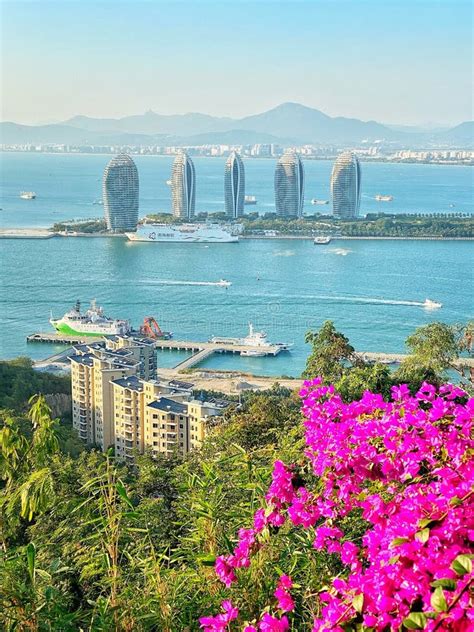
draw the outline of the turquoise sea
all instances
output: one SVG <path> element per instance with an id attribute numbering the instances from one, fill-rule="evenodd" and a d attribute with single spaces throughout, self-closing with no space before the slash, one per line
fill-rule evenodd
<path id="1" fill-rule="evenodd" d="M 213 335 L 245 335 L 249 321 L 268 332 L 270 340 L 295 343 L 292 352 L 275 358 L 239 358 L 235 356 L 217 356 L 206 362 L 204 366 L 229 369 L 234 368 L 270 375 L 297 375 L 303 368 L 308 349 L 304 342 L 305 332 L 331 318 L 359 350 L 395 352 L 403 351 L 405 337 L 418 326 L 436 319 L 458 323 L 474 316 L 473 281 L 474 243 L 466 241 L 337 241 L 325 246 L 315 246 L 309 241 L 269 240 L 243 240 L 237 244 L 133 244 L 119 238 L 56 238 L 48 240 L 0 240 L 0 358 L 8 358 L 26 354 L 36 358 L 46 357 L 55 349 L 46 345 L 26 345 L 25 336 L 36 331 L 48 331 L 50 313 L 60 316 L 79 298 L 85 303 L 95 297 L 111 317 L 130 318 L 136 327 L 145 316 L 152 315 L 178 338 L 205 339 Z M 101 156 L 3 154 L 1 217 L 4 226 L 47 226 L 62 218 L 97 216 L 102 209 L 90 203 L 99 197 L 101 171 L 109 157 Z M 364 190 L 369 197 L 377 192 L 394 194 L 395 200 L 388 208 L 416 212 L 447 211 L 448 201 L 464 212 L 473 211 L 471 170 L 463 167 L 420 165 L 363 164 Z M 137 158 L 141 179 L 141 212 L 168 209 L 168 158 Z M 209 210 L 222 208 L 222 161 L 215 159 L 196 159 L 199 207 Z M 259 197 L 258 210 L 272 203 L 273 161 L 247 161 L 248 192 Z M 306 165 L 308 197 L 327 197 L 329 163 L 313 162 Z M 229 289 L 212 286 L 187 286 L 175 282 L 216 281 L 223 277 L 233 283 Z M 443 303 L 442 309 L 430 313 L 421 306 L 426 297 Z M 18 199 L 19 190 L 35 190 L 39 199 L 29 202 Z M 170 366 L 176 362 L 174 355 L 164 351 L 159 357 L 160 364 Z M 402 199 L 412 206 L 401 209 Z"/>
<path id="2" fill-rule="evenodd" d="M 0 201 L 0 226 L 10 227 L 31 226 L 51 226 L 54 222 L 66 219 L 102 216 L 102 207 L 92 203 L 101 198 L 102 173 L 111 155 L 0 153 L 1 180 Z M 473 184 L 474 168 L 467 166 L 456 166 L 380 163 L 362 163 L 362 188 L 361 213 L 378 211 L 415 213 L 462 212 L 474 213 Z M 140 184 L 140 213 L 170 212 L 170 190 L 166 183 L 170 177 L 172 158 L 156 156 L 133 156 L 139 170 Z M 222 211 L 224 206 L 223 179 L 225 158 L 194 158 L 196 170 L 196 207 L 198 211 Z M 258 205 L 247 207 L 248 211 L 274 212 L 274 159 L 245 159 L 244 163 L 246 172 L 246 193 L 257 197 Z M 330 200 L 329 183 L 332 165 L 330 161 L 305 160 L 305 212 L 312 215 L 315 211 L 330 212 L 330 206 L 311 206 L 311 198 Z M 20 199 L 19 192 L 24 190 L 37 192 L 37 199 L 29 201 Z M 394 195 L 394 202 L 378 202 L 373 198 L 378 194 Z"/>

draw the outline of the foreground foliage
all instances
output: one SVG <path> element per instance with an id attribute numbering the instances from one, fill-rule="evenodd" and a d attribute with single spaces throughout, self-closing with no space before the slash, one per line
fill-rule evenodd
<path id="1" fill-rule="evenodd" d="M 233 601 L 223 601 L 223 614 L 201 617 L 201 624 L 206 632 L 222 632 L 229 629 L 243 629 L 229 625 L 241 615 L 245 632 L 289 630 L 291 620 L 296 630 L 312 614 L 314 631 L 427 629 L 432 630 L 468 630 L 474 628 L 474 603 L 470 593 L 474 580 L 472 546 L 474 539 L 474 399 L 468 400 L 465 392 L 449 383 L 438 389 L 425 382 L 413 398 L 406 385 L 392 388 L 392 400 L 387 402 L 379 395 L 367 391 L 361 400 L 346 405 L 332 386 L 323 386 L 320 379 L 307 382 L 302 391 L 306 447 L 300 459 L 288 465 L 276 460 L 264 505 L 255 512 L 252 527 L 239 529 L 238 542 L 231 553 L 218 557 L 215 566 L 217 576 L 229 588 L 244 578 L 244 585 L 233 589 Z M 247 604 L 245 579 L 282 531 L 286 531 L 293 567 L 291 573 L 282 573 L 260 615 L 255 619 Z M 305 584 L 290 577 L 304 558 L 318 557 L 318 552 L 335 557 L 341 565 L 326 586 L 315 593 Z M 301 532 L 309 532 L 313 551 L 301 544 Z"/>

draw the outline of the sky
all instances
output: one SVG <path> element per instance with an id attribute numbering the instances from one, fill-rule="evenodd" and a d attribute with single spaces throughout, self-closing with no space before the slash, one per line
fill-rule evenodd
<path id="1" fill-rule="evenodd" d="M 432 124 L 453 125 L 472 118 L 472 77 L 473 55 L 471 0 L 304 0 L 212 1 L 69 0 L 49 1 L 0 0 L 2 44 L 1 119 L 30 124 L 63 121 L 78 114 L 96 117 L 120 117 L 152 110 L 165 114 L 193 112 L 239 117 L 261 112 L 287 101 L 299 102 L 334 116 L 345 116 L 393 124 L 416 125 Z"/>

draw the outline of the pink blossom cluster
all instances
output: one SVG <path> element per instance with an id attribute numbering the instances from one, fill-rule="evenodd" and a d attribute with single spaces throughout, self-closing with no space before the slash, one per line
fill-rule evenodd
<path id="1" fill-rule="evenodd" d="M 305 456 L 319 480 L 318 492 L 311 491 L 297 475 L 298 468 L 276 461 L 264 508 L 255 512 L 253 529 L 240 529 L 238 543 L 232 555 L 219 557 L 216 563 L 216 573 L 228 587 L 237 580 L 236 569 L 248 567 L 253 553 L 262 545 L 260 535 L 267 526 L 280 527 L 286 522 L 314 532 L 314 548 L 339 556 L 347 571 L 334 579 L 330 588 L 319 595 L 319 604 L 313 604 L 320 613 L 314 622 L 313 632 L 341 631 L 349 626 L 386 630 L 413 629 L 466 631 L 474 628 L 474 607 L 470 593 L 474 580 L 472 565 L 474 534 L 474 402 L 458 387 L 446 383 L 438 389 L 425 382 L 413 398 L 406 384 L 392 388 L 392 401 L 386 402 L 381 395 L 366 392 L 360 400 L 346 405 L 332 386 L 325 386 L 318 380 L 306 382 L 301 392 L 306 433 Z M 281 576 L 274 594 L 282 613 L 294 611 L 295 604 L 290 592 L 293 583 L 288 576 Z M 341 529 L 341 518 L 361 515 L 365 523 L 363 537 L 354 543 Z M 248 627 L 246 631 L 287 629 L 278 627 L 285 617 L 268 627 Z"/>

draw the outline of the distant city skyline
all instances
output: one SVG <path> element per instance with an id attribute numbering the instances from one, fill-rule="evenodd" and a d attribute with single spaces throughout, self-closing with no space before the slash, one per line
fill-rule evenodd
<path id="1" fill-rule="evenodd" d="M 102 0 L 21 2 L 4 0 L 0 3 L 2 16 L 2 120 L 33 124 L 63 121 L 80 114 L 93 117 L 116 118 L 151 110 L 164 114 L 199 112 L 216 116 L 241 117 L 261 112 L 287 101 L 303 103 L 333 116 L 354 117 L 388 124 L 452 126 L 472 118 L 472 9 L 470 1 L 424 0 L 326 0 L 226 2 L 143 2 Z"/>

